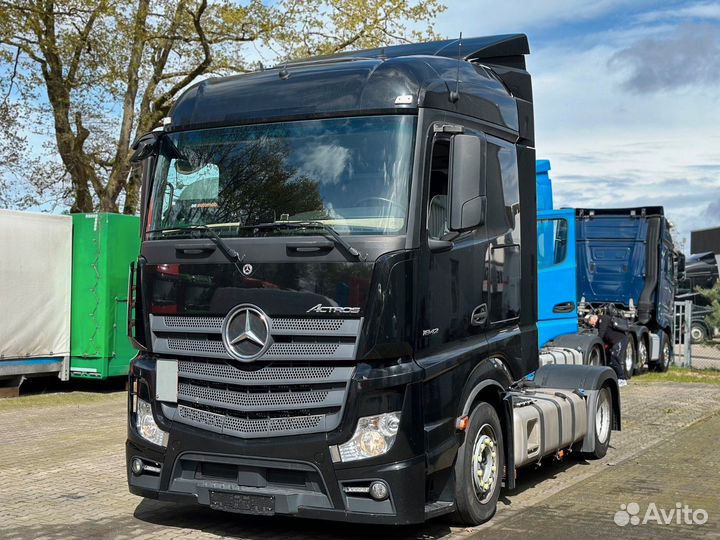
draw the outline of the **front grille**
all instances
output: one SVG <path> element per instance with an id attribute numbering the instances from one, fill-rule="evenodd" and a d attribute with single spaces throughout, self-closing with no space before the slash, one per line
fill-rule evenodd
<path id="1" fill-rule="evenodd" d="M 355 358 L 355 351 L 361 328 L 361 319 L 336 319 L 268 318 L 271 343 L 262 356 L 248 364 L 248 368 L 262 365 L 261 369 L 243 369 L 244 365 L 231 359 L 222 341 L 223 317 L 165 316 L 150 315 L 153 352 L 178 358 L 178 406 L 174 421 L 229 435 L 248 438 L 331 431 L 339 425 L 354 367 L 347 364 Z"/>
<path id="2" fill-rule="evenodd" d="M 339 425 L 354 367 L 350 366 L 301 366 L 289 364 L 267 366 L 256 370 L 244 370 L 223 362 L 197 358 L 178 361 L 178 405 L 176 421 L 216 432 L 245 438 L 274 436 L 331 431 Z"/>
<path id="3" fill-rule="evenodd" d="M 269 320 L 271 345 L 258 360 L 351 360 L 355 358 L 355 351 L 362 323 L 362 319 L 329 319 L 277 318 Z M 218 317 L 170 316 L 150 316 L 153 352 L 176 356 L 201 356 L 209 358 L 231 359 L 221 339 L 223 319 Z"/>

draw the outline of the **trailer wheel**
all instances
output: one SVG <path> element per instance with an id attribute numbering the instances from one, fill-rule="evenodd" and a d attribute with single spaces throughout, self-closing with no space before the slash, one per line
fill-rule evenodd
<path id="1" fill-rule="evenodd" d="M 633 338 L 631 335 L 627 335 L 628 341 L 626 349 L 626 353 L 623 367 L 625 372 L 625 378 L 630 379 L 634 372 L 635 364 L 636 360 L 635 347 L 635 343 Z"/>
<path id="2" fill-rule="evenodd" d="M 609 445 L 612 426 L 613 412 L 613 404 L 610 389 L 606 386 L 599 391 L 595 412 L 595 438 L 594 451 L 587 453 L 588 457 L 595 459 L 603 458 L 606 454 Z"/>
<path id="3" fill-rule="evenodd" d="M 455 493 L 456 509 L 452 517 L 453 521 L 469 526 L 477 525 L 488 520 L 494 515 L 501 489 L 504 467 L 504 448 L 501 424 L 496 411 L 489 403 L 481 402 L 475 408 L 470 415 L 464 442 L 459 448 L 455 466 Z"/>
<path id="4" fill-rule="evenodd" d="M 655 371 L 662 372 L 667 372 L 670 364 L 671 358 L 672 353 L 670 345 L 670 336 L 665 332 L 661 332 L 661 341 L 660 354 L 658 359 L 654 366 Z"/>

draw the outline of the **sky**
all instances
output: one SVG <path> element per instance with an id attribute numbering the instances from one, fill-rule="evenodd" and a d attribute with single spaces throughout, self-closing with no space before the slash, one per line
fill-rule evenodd
<path id="1" fill-rule="evenodd" d="M 556 205 L 574 207 L 621 207 L 662 205 L 676 228 L 675 241 L 689 253 L 691 230 L 720 226 L 720 1 L 578 0 L 444 0 L 447 10 L 439 15 L 434 28 L 442 37 L 475 36 L 520 32 L 529 35 L 531 52 L 526 61 L 533 77 L 537 158 L 551 160 Z M 272 64 L 272 59 L 254 46 L 247 49 L 248 59 L 261 58 Z"/>
<path id="2" fill-rule="evenodd" d="M 662 205 L 676 228 L 675 239 L 689 253 L 691 230 L 720 226 L 720 1 L 566 0 L 516 1 L 446 0 L 447 11 L 438 17 L 436 29 L 442 36 L 471 36 L 520 32 L 528 34 L 531 52 L 526 61 L 533 77 L 537 157 L 551 160 L 555 205 L 574 207 L 622 207 Z"/>

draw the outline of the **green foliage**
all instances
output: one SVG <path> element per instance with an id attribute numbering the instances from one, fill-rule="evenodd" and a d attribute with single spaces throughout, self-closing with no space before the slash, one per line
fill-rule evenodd
<path id="1" fill-rule="evenodd" d="M 707 317 L 707 322 L 713 327 L 720 327 L 720 280 L 711 288 L 707 289 L 698 288 L 697 291 L 709 301 L 712 312 Z"/>
<path id="2" fill-rule="evenodd" d="M 160 124 L 176 97 L 193 82 L 204 77 L 245 72 L 259 67 L 259 62 L 248 59 L 248 53 L 274 64 L 286 59 L 437 37 L 431 28 L 436 15 L 444 9 L 439 0 L 249 0 L 242 2 L 226 0 L 15 0 L 0 0 L 0 132 L 36 132 L 54 141 L 38 161 L 38 147 L 24 148 L 21 139 L 0 149 L 16 160 L 15 175 L 26 180 L 37 194 L 54 190 L 74 212 L 117 211 L 120 205 L 130 214 L 138 208 L 139 178 L 129 163 L 131 141 Z M 3 197 L 5 175 L 0 169 L 0 204 L 10 205 Z M 419 25 L 422 30 L 408 30 Z"/>

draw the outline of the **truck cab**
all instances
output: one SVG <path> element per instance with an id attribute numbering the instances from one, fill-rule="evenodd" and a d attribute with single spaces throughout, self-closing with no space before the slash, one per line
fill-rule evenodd
<path id="1" fill-rule="evenodd" d="M 232 512 L 400 524 L 452 513 L 463 523 L 476 524 L 492 517 L 502 484 L 512 489 L 515 468 L 571 447 L 600 457 L 607 448 L 611 429 L 619 429 L 619 399 L 614 375 L 606 370 L 538 370 L 535 172 L 532 91 L 523 56 L 529 52 L 525 35 L 506 35 L 387 47 L 301 61 L 245 75 L 205 80 L 189 88 L 176 102 L 162 128 L 137 140 L 135 158 L 144 168 L 141 254 L 131 276 L 131 337 L 140 351 L 130 372 L 127 459 L 129 489 L 140 496 L 197 503 Z"/>

